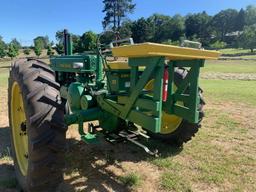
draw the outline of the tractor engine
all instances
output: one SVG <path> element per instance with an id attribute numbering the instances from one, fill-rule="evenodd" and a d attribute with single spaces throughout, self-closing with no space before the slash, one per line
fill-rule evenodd
<path id="1" fill-rule="evenodd" d="M 61 87 L 61 97 L 66 100 L 68 104 L 67 106 L 70 112 L 74 112 L 76 111 L 89 109 L 91 107 L 95 106 L 96 102 L 91 93 L 101 88 L 105 85 L 99 82 L 96 78 L 96 71 L 97 55 L 82 55 L 80 56 L 72 56 L 72 58 L 69 56 L 54 57 L 51 61 L 51 68 L 55 70 L 56 76 L 56 81 L 60 83 Z"/>

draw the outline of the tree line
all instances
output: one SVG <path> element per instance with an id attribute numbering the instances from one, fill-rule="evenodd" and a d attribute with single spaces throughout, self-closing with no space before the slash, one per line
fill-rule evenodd
<path id="1" fill-rule="evenodd" d="M 113 37 L 113 33 L 108 32 L 108 30 L 116 30 L 120 33 L 120 37 L 123 38 L 130 36 L 133 38 L 136 43 L 140 43 L 148 41 L 152 42 L 178 45 L 184 39 L 201 42 L 204 47 L 216 49 L 228 47 L 251 49 L 252 52 L 256 45 L 256 6 L 250 5 L 243 9 L 238 10 L 234 9 L 229 9 L 223 10 L 212 16 L 208 14 L 204 11 L 200 13 L 190 14 L 183 16 L 177 14 L 171 17 L 171 16 L 160 14 L 154 14 L 147 18 L 143 17 L 133 21 L 127 19 L 126 15 L 133 13 L 136 6 L 131 0 L 105 0 L 105 6 L 103 11 L 106 15 L 103 21 L 103 26 L 106 30 L 105 34 L 104 43 L 108 43 Z M 121 17 L 122 23 L 116 21 L 117 16 Z M 115 5 L 119 3 L 119 7 Z"/>
<path id="2" fill-rule="evenodd" d="M 181 41 L 185 39 L 200 42 L 206 48 L 219 49 L 227 47 L 251 49 L 252 53 L 256 46 L 256 6 L 250 5 L 243 9 L 238 10 L 232 9 L 223 10 L 213 16 L 211 16 L 204 11 L 200 13 L 190 14 L 183 16 L 177 14 L 171 17 L 171 16 L 160 14 L 154 14 L 147 18 L 142 17 L 134 21 L 127 19 L 127 15 L 133 13 L 136 7 L 131 0 L 103 0 L 105 6 L 103 10 L 105 16 L 102 23 L 104 31 L 100 36 L 100 42 L 103 44 L 108 44 L 117 38 L 124 39 L 122 38 L 132 37 L 135 43 L 150 42 L 162 43 L 175 45 L 179 45 Z M 80 36 L 73 34 L 74 52 L 78 52 L 88 51 L 94 49 L 96 45 L 97 34 L 89 30 Z M 57 31 L 56 36 L 57 42 L 56 49 L 59 53 L 63 53 L 62 31 Z"/>
<path id="3" fill-rule="evenodd" d="M 232 9 L 223 10 L 212 16 L 205 12 L 190 14 L 183 16 L 178 14 L 171 16 L 160 14 L 154 14 L 147 18 L 142 17 L 134 21 L 128 19 L 127 15 L 132 14 L 136 9 L 136 4 L 131 0 L 103 0 L 104 5 L 103 12 L 105 16 L 102 22 L 104 32 L 98 35 L 92 31 L 87 31 L 81 35 L 73 34 L 72 35 L 74 53 L 80 53 L 96 49 L 96 42 L 99 37 L 102 44 L 108 44 L 115 39 L 119 38 L 121 39 L 129 37 L 133 38 L 135 43 L 150 42 L 162 43 L 175 45 L 179 45 L 181 41 L 185 39 L 200 42 L 206 48 L 218 49 L 227 47 L 251 49 L 252 53 L 256 46 L 256 6 L 250 5 L 243 9 L 238 10 Z M 32 47 L 23 47 L 23 51 L 25 55 L 29 55 L 32 49 L 38 57 L 41 55 L 43 49 L 47 49 L 47 55 L 53 55 L 55 51 L 59 54 L 63 54 L 64 50 L 63 45 L 63 30 L 58 30 L 55 35 L 56 43 L 50 42 L 48 36 L 38 36 L 33 40 L 34 44 Z M 19 41 L 15 38 L 8 44 L 4 42 L 0 35 L 0 58 L 7 56 L 13 58 L 17 56 L 19 51 L 22 47 Z"/>
<path id="4" fill-rule="evenodd" d="M 37 37 L 33 40 L 34 44 L 34 46 L 26 46 L 22 47 L 21 43 L 15 38 L 11 40 L 11 42 L 7 44 L 7 43 L 4 42 L 1 36 L 0 37 L 0 58 L 5 58 L 3 57 L 7 56 L 11 58 L 14 58 L 18 56 L 21 49 L 23 49 L 23 53 L 26 55 L 30 55 L 31 51 L 33 50 L 35 54 L 35 55 L 40 56 L 42 53 L 43 49 L 47 49 L 47 55 L 49 55 L 49 56 L 54 54 L 53 48 L 52 48 L 54 44 L 53 42 L 49 43 L 49 39 L 48 36 L 42 37 L 44 36 L 39 36 Z"/>

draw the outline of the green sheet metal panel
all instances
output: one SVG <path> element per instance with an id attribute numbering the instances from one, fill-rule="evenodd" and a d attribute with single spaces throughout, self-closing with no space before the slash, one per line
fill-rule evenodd
<path id="1" fill-rule="evenodd" d="M 51 68 L 55 71 L 64 72 L 73 72 L 77 73 L 90 72 L 96 71 L 97 67 L 97 63 L 98 61 L 101 66 L 101 60 L 99 60 L 97 59 L 97 55 L 74 55 L 70 56 L 64 56 L 54 57 L 50 59 L 50 63 Z"/>

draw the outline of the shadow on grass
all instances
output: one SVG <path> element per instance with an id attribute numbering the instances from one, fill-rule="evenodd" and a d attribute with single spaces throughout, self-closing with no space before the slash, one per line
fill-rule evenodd
<path id="1" fill-rule="evenodd" d="M 101 137 L 99 144 L 91 144 L 89 145 L 74 139 L 68 139 L 67 144 L 68 148 L 65 154 L 65 165 L 64 172 L 66 176 L 65 181 L 60 186 L 60 191 L 63 192 L 79 191 L 76 189 L 84 189 L 81 191 L 97 191 L 101 192 L 114 191 L 121 191 L 125 192 L 132 191 L 130 187 L 125 185 L 120 178 L 120 175 L 114 170 L 109 167 L 113 167 L 122 171 L 125 171 L 120 163 L 125 162 L 129 162 L 138 163 L 142 161 L 149 161 L 155 158 L 149 155 L 140 148 L 128 142 L 126 143 L 119 143 L 114 145 L 107 142 Z M 16 187 L 16 183 L 13 164 L 10 155 L 10 150 L 9 127 L 2 127 L 0 130 L 0 151 L 1 155 L 0 166 L 0 190 L 11 190 Z M 172 147 L 157 141 L 152 140 L 151 142 L 142 141 L 143 143 L 148 145 L 151 149 L 158 149 L 161 157 L 166 157 L 178 155 L 183 148 Z"/>
<path id="2" fill-rule="evenodd" d="M 117 170 L 125 171 L 121 165 L 122 162 L 129 162 L 138 163 L 142 161 L 149 161 L 158 157 L 153 157 L 149 155 L 140 148 L 130 143 L 119 143 L 114 145 L 107 142 L 103 139 L 101 139 L 99 144 L 92 144 L 88 145 L 82 142 L 72 139 L 68 139 L 68 151 L 65 158 L 66 164 L 65 172 L 66 178 L 61 190 L 62 191 L 75 191 L 80 188 L 83 191 L 98 191 L 102 192 L 111 191 L 131 191 L 132 189 L 124 184 L 121 180 Z M 172 147 L 157 141 L 152 141 L 147 143 L 152 149 L 157 148 L 161 157 L 167 157 L 174 156 L 178 154 L 182 151 L 182 148 Z M 111 167 L 116 167 L 112 170 Z"/>
<path id="3" fill-rule="evenodd" d="M 9 127 L 0 127 L 0 191 L 14 191 L 10 189 L 16 188 L 17 185 L 15 177 L 14 169 L 10 152 L 10 144 Z"/>
<path id="4" fill-rule="evenodd" d="M 10 156 L 10 132 L 9 127 L 0 127 L 0 142 L 1 140 L 0 145 L 0 157 L 4 156 L 8 155 L 6 156 Z"/>

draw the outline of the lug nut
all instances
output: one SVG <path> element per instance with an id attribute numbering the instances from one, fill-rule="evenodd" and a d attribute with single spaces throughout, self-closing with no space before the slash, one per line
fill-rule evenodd
<path id="1" fill-rule="evenodd" d="M 25 121 L 21 123 L 20 127 L 22 132 L 26 132 L 26 122 Z"/>

